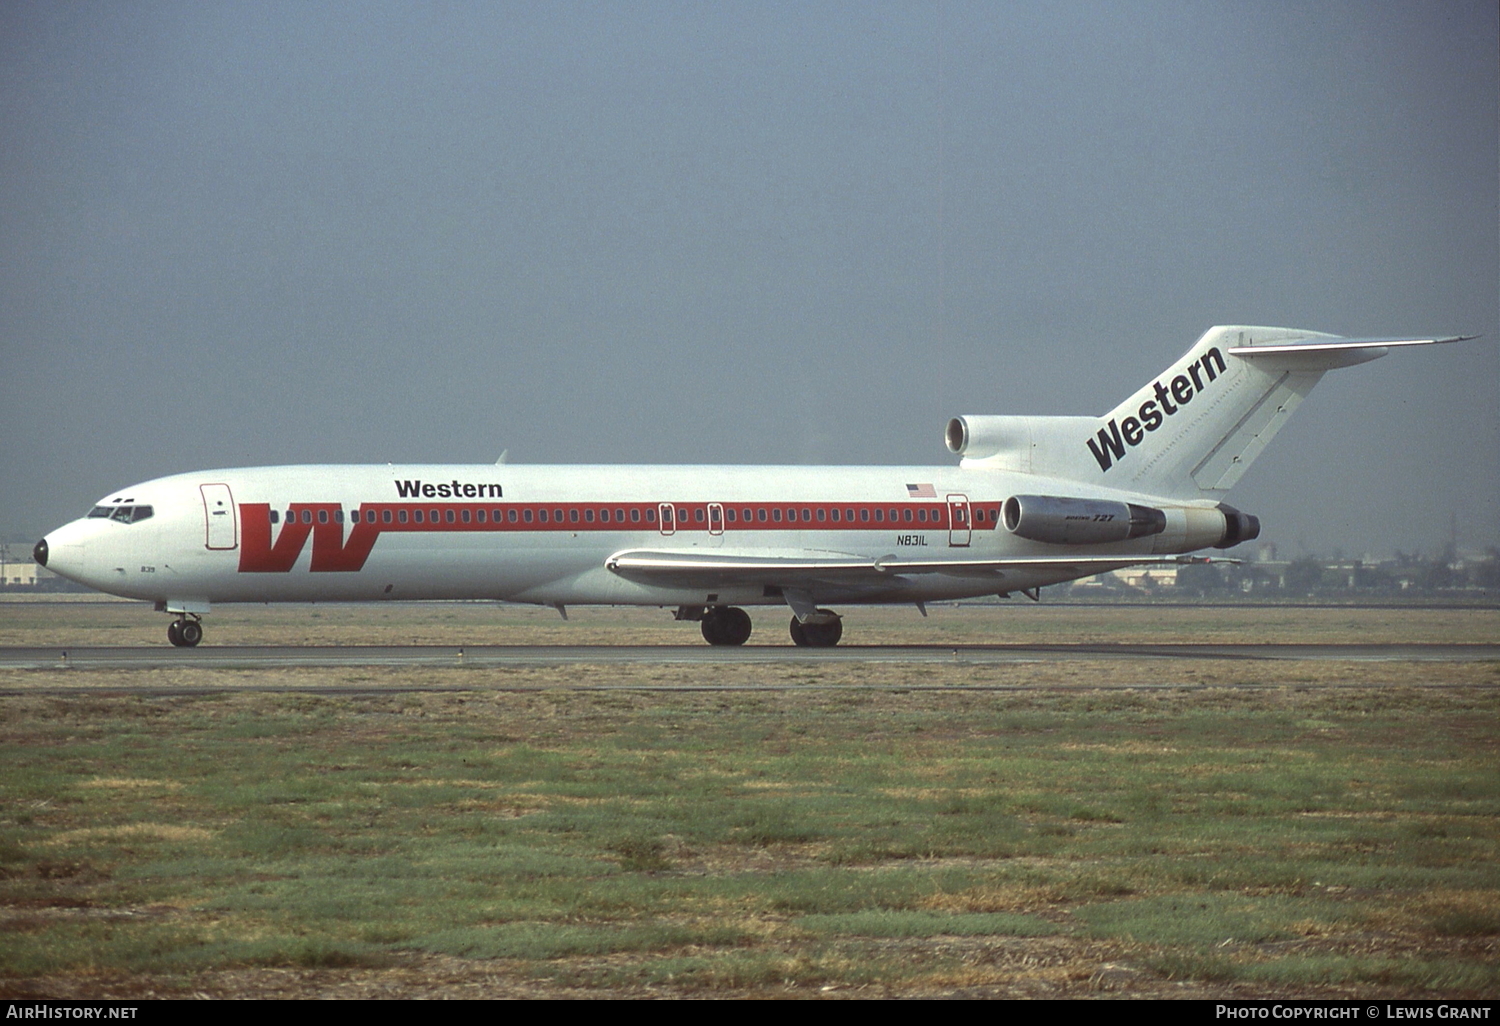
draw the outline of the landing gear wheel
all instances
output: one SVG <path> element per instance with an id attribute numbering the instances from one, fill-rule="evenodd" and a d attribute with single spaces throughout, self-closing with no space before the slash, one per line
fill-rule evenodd
<path id="1" fill-rule="evenodd" d="M 749 615 L 742 609 L 735 607 L 714 607 L 705 614 L 701 624 L 701 631 L 706 641 L 713 646 L 736 646 L 743 645 L 751 635 L 752 625 Z"/>
<path id="2" fill-rule="evenodd" d="M 790 621 L 789 632 L 794 643 L 799 646 L 812 647 L 831 647 L 837 645 L 842 635 L 842 621 L 836 618 L 823 623 L 802 623 L 794 616 Z M 820 614 L 833 615 L 831 610 L 819 609 Z"/>
<path id="3" fill-rule="evenodd" d="M 167 635 L 170 642 L 176 647 L 193 647 L 199 644 L 203 636 L 203 629 L 200 622 L 191 619 L 183 618 L 172 622 L 167 629 Z"/>

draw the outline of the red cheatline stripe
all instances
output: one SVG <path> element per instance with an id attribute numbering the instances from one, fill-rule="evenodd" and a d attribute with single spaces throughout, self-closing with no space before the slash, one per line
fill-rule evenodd
<path id="1" fill-rule="evenodd" d="M 343 517 L 352 525 L 357 511 L 360 524 L 371 523 L 382 532 L 502 531 L 662 531 L 661 504 L 655 503 L 398 503 L 364 503 Z M 817 503 L 779 502 L 721 503 L 673 503 L 669 528 L 677 532 L 699 531 L 822 530 L 827 531 L 872 530 L 893 528 L 947 530 L 951 527 L 947 504 L 905 501 L 892 503 Z M 305 512 L 313 525 L 335 523 L 342 507 L 335 503 L 293 503 L 278 511 L 278 523 L 289 513 L 301 520 Z M 971 503 L 972 525 L 957 524 L 958 529 L 993 530 L 998 520 L 999 503 Z"/>

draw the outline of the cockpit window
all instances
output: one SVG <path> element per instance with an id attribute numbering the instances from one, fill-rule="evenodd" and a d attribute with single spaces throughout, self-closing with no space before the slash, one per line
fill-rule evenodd
<path id="1" fill-rule="evenodd" d="M 93 508 L 86 517 L 90 519 L 109 519 L 126 524 L 135 523 L 152 517 L 154 513 L 153 507 L 149 505 L 101 505 Z"/>

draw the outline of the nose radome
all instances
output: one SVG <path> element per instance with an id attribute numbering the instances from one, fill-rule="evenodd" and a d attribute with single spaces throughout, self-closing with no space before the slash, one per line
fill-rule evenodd
<path id="1" fill-rule="evenodd" d="M 45 537 L 34 545 L 33 554 L 36 563 L 41 566 L 45 567 L 48 561 L 49 549 L 47 541 Z"/>

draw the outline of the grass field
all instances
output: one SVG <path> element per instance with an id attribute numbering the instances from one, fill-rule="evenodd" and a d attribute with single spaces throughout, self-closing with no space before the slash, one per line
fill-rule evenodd
<path id="1" fill-rule="evenodd" d="M 942 669 L 894 665 L 624 666 L 521 670 L 8 671 L 0 684 L 24 692 L 0 699 L 0 989 L 5 996 L 546 996 L 550 995 L 1495 996 L 1500 993 L 1500 664 L 1098 661 Z M 1493 641 L 1498 614 L 1466 611 L 1015 608 L 854 613 L 849 640 L 1145 640 Z M 652 613 L 581 610 L 573 623 L 493 607 L 387 606 L 236 609 L 210 623 L 210 641 L 439 642 L 688 640 L 693 629 Z M 126 604 L 88 608 L 0 607 L 0 644 L 156 643 L 165 618 Z M 772 691 L 571 691 L 574 683 L 765 685 Z M 300 695 L 234 689 L 267 682 L 356 685 L 360 693 Z M 220 695 L 124 694 L 127 686 L 229 685 Z M 434 683 L 465 688 L 434 695 L 401 690 Z M 994 685 L 992 692 L 944 691 L 957 682 Z M 62 684 L 85 689 L 64 697 L 37 690 Z"/>

